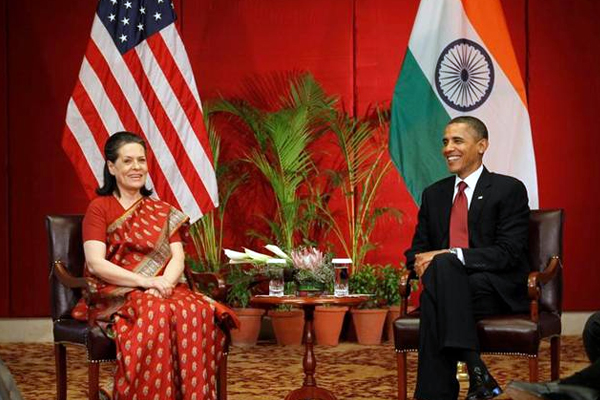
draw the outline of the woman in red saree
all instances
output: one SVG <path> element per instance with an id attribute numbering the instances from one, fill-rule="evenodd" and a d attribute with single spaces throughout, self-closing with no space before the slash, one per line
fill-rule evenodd
<path id="1" fill-rule="evenodd" d="M 147 168 L 145 143 L 139 136 L 126 132 L 119 132 L 110 137 L 105 146 L 104 186 L 96 190 L 100 196 L 91 202 L 83 220 L 83 236 L 87 275 L 93 278 L 94 288 L 87 301 L 80 301 L 73 311 L 73 317 L 95 323 L 109 324 L 109 332 L 114 335 L 117 348 L 117 365 L 112 393 L 115 399 L 150 400 L 180 399 L 216 399 L 216 368 L 222 355 L 224 336 L 215 323 L 215 315 L 233 312 L 208 297 L 189 289 L 183 277 L 184 255 L 181 228 L 188 222 L 185 215 L 165 202 L 150 197 L 151 191 L 145 187 Z"/>

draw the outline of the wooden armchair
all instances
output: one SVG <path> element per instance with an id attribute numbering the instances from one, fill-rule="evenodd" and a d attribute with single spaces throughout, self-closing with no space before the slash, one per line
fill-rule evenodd
<path id="1" fill-rule="evenodd" d="M 561 321 L 562 305 L 562 248 L 563 210 L 532 210 L 530 214 L 529 231 L 529 259 L 531 270 L 528 281 L 528 292 L 530 300 L 530 314 L 491 316 L 477 322 L 477 329 L 482 353 L 528 357 L 530 382 L 538 382 L 538 354 L 541 339 L 550 339 L 551 349 L 551 380 L 559 379 Z M 419 311 L 407 313 L 407 301 L 410 294 L 410 280 L 418 279 L 413 271 L 407 271 L 401 280 L 399 289 L 402 299 L 401 315 L 394 323 L 394 338 L 397 355 L 398 381 L 398 399 L 403 400 L 407 399 L 407 376 L 406 353 L 417 351 L 419 336 Z"/>
<path id="2" fill-rule="evenodd" d="M 85 347 L 87 351 L 88 369 L 88 399 L 99 400 L 99 363 L 116 361 L 116 349 L 114 341 L 106 336 L 100 328 L 72 318 L 71 311 L 82 295 L 82 289 L 88 287 L 88 280 L 83 277 L 84 261 L 81 225 L 83 217 L 79 215 L 51 215 L 46 217 L 46 225 L 49 241 L 49 248 L 51 297 L 56 371 L 57 400 L 67 399 L 66 354 L 65 344 L 73 344 Z M 224 282 L 215 274 L 203 273 L 193 273 L 186 269 L 187 282 L 193 282 L 204 288 L 208 288 L 210 294 L 217 300 L 222 300 L 225 294 Z M 218 322 L 227 337 L 221 361 L 218 367 L 217 392 L 219 400 L 227 400 L 227 358 L 230 341 L 230 320 L 226 318 Z M 196 285 L 191 284 L 192 289 L 196 291 Z"/>

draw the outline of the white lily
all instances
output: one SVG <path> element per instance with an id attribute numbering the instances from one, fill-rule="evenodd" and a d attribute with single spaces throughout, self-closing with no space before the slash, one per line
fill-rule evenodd
<path id="1" fill-rule="evenodd" d="M 248 256 L 254 261 L 266 263 L 266 261 L 272 258 L 271 256 L 264 254 L 245 248 L 244 249 L 244 250 L 247 256 Z"/>
<path id="2" fill-rule="evenodd" d="M 291 260 L 290 256 L 289 256 L 281 249 L 277 246 L 272 244 L 269 244 L 264 247 L 266 248 L 273 253 L 279 257 L 288 260 L 292 261 Z"/>
<path id="3" fill-rule="evenodd" d="M 233 261 L 238 262 L 248 262 L 252 259 L 251 258 L 248 254 L 244 252 L 240 252 L 228 249 L 224 249 L 224 251 L 226 255 L 230 260 L 231 263 Z"/>

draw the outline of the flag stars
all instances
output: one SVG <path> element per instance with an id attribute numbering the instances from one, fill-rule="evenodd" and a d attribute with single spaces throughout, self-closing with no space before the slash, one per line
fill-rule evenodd
<path id="1" fill-rule="evenodd" d="M 141 7 L 139 10 L 140 14 L 145 14 L 146 12 L 146 11 L 145 7 Z"/>
<path id="2" fill-rule="evenodd" d="M 117 2 L 117 0 L 110 0 L 110 1 L 114 6 Z"/>
<path id="3" fill-rule="evenodd" d="M 157 12 L 156 12 L 153 17 L 154 17 L 156 21 L 161 20 L 161 14 Z"/>
<path id="4" fill-rule="evenodd" d="M 122 44 L 123 43 L 127 41 L 127 36 L 123 34 L 119 37 L 119 38 Z"/>
<path id="5" fill-rule="evenodd" d="M 108 17 L 109 21 L 113 22 L 115 20 L 116 16 L 114 14 L 110 14 Z"/>
<path id="6" fill-rule="evenodd" d="M 125 8 L 127 9 L 132 8 L 132 3 L 129 1 L 128 1 L 124 3 Z"/>
<path id="7" fill-rule="evenodd" d="M 123 20 L 120 21 L 124 24 L 122 25 L 129 25 L 129 18 L 125 18 L 124 16 Z"/>
<path id="8" fill-rule="evenodd" d="M 143 31 L 144 29 L 144 27 L 142 23 L 141 23 L 137 25 L 138 31 Z"/>
<path id="9" fill-rule="evenodd" d="M 160 4 L 164 2 L 164 0 L 158 0 L 158 4 Z"/>

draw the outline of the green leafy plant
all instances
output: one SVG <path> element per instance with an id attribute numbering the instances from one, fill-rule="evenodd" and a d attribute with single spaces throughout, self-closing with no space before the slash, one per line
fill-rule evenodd
<path id="1" fill-rule="evenodd" d="M 343 195 L 345 208 L 345 221 L 341 221 L 332 214 L 328 208 L 323 208 L 323 214 L 327 216 L 328 223 L 339 240 L 347 256 L 353 260 L 354 269 L 360 269 L 368 252 L 376 248 L 376 244 L 372 243 L 371 236 L 375 228 L 377 220 L 387 213 L 400 223 L 402 214 L 398 209 L 390 207 L 376 207 L 375 202 L 383 179 L 391 168 L 391 161 L 387 156 L 387 144 L 381 137 L 389 128 L 389 112 L 376 109 L 374 113 L 361 119 L 349 116 L 346 112 L 338 112 L 331 123 L 331 130 L 335 133 L 336 142 L 343 156 L 341 165 L 329 172 Z"/>
<path id="2" fill-rule="evenodd" d="M 309 73 L 289 78 L 278 99 L 270 99 L 264 107 L 258 107 L 245 100 L 234 101 L 222 100 L 215 105 L 214 111 L 229 114 L 241 121 L 254 138 L 255 146 L 247 151 L 244 161 L 253 166 L 268 184 L 274 196 L 276 208 L 273 216 L 263 216 L 270 229 L 271 237 L 266 237 L 256 232 L 251 233 L 267 242 L 274 241 L 288 251 L 296 247 L 299 242 L 304 243 L 311 226 L 315 224 L 314 202 L 319 201 L 318 195 L 319 191 L 308 188 L 317 171 L 308 148 L 311 143 L 328 129 L 327 121 L 331 118 L 335 101 L 332 97 L 327 96 L 322 88 Z M 281 88 L 276 78 L 274 82 L 262 82 L 263 87 Z"/>
<path id="3" fill-rule="evenodd" d="M 378 291 L 379 301 L 386 306 L 392 306 L 399 305 L 401 300 L 399 289 L 399 282 L 404 268 L 396 268 L 390 264 L 389 264 L 379 269 L 380 282 L 378 286 Z"/>
<path id="4" fill-rule="evenodd" d="M 361 304 L 360 308 L 377 308 L 378 304 L 379 290 L 379 282 L 375 268 L 370 265 L 364 265 L 362 269 L 356 270 L 350 275 L 349 282 L 349 289 L 352 294 L 368 294 L 373 295 L 369 300 Z"/>
<path id="5" fill-rule="evenodd" d="M 232 265 L 227 277 L 227 281 L 229 288 L 226 299 L 227 302 L 230 306 L 240 308 L 248 308 L 251 296 L 251 286 L 255 283 L 256 279 L 257 271 L 252 268 L 247 270 L 246 271 L 242 265 L 238 264 L 239 265 Z"/>

